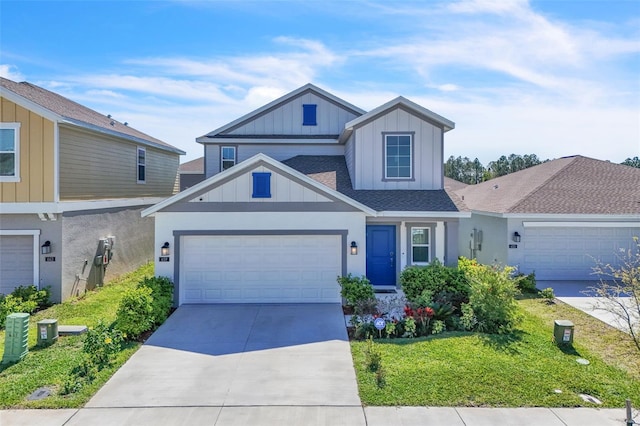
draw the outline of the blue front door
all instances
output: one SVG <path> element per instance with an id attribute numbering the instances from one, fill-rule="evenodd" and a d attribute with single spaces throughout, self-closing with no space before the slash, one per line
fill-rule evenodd
<path id="1" fill-rule="evenodd" d="M 366 230 L 366 276 L 373 285 L 396 286 L 396 229 L 395 225 L 367 225 Z"/>

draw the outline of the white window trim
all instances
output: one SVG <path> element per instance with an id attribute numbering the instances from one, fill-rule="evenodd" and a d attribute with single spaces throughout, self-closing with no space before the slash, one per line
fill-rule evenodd
<path id="1" fill-rule="evenodd" d="M 221 172 L 225 170 L 223 166 L 224 161 L 231 161 L 228 159 L 224 160 L 223 153 L 225 148 L 228 148 L 233 149 L 234 156 L 233 159 L 233 164 L 230 168 L 234 166 L 238 163 L 237 158 L 237 147 L 232 145 L 223 145 L 221 146 L 220 147 L 220 170 Z"/>
<path id="2" fill-rule="evenodd" d="M 14 176 L 0 176 L 0 182 L 21 182 L 20 175 L 20 129 L 21 123 L 16 122 L 14 123 L 0 123 L 0 129 L 7 129 L 14 130 L 14 157 L 15 161 L 14 168 Z"/>
<path id="3" fill-rule="evenodd" d="M 137 147 L 136 152 L 136 175 L 137 183 L 140 184 L 146 184 L 147 169 L 146 160 L 146 149 L 142 147 Z M 139 178 L 140 174 L 140 166 L 144 166 L 144 180 L 140 180 Z M 144 163 L 140 163 L 140 151 L 144 152 Z"/>
<path id="4" fill-rule="evenodd" d="M 433 257 L 431 242 L 431 227 L 425 226 L 411 226 L 409 234 L 410 240 L 410 265 L 428 265 L 432 261 Z M 413 247 L 428 247 L 428 258 L 427 262 L 415 262 L 413 258 Z M 427 231 L 427 243 L 421 244 L 413 244 L 413 229 L 422 229 Z"/>
<path id="5" fill-rule="evenodd" d="M 414 132 L 383 132 L 383 157 L 384 177 L 384 181 L 410 181 L 414 180 Z M 387 174 L 387 140 L 388 136 L 409 136 L 410 140 L 410 175 L 407 177 L 389 177 Z"/>
<path id="6" fill-rule="evenodd" d="M 22 236 L 29 235 L 33 237 L 33 263 L 34 267 L 33 274 L 33 284 L 40 290 L 40 279 L 39 275 L 40 263 L 39 264 L 40 256 L 39 238 L 41 231 L 39 230 L 0 230 L 0 236 L 5 235 L 13 235 Z"/>

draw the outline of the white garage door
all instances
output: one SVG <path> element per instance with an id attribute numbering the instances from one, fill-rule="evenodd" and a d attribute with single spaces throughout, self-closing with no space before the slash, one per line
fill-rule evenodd
<path id="1" fill-rule="evenodd" d="M 340 302 L 339 288 L 336 279 L 342 270 L 341 235 L 244 235 L 240 236 L 182 236 L 180 270 L 180 303 L 261 303 Z"/>
<path id="2" fill-rule="evenodd" d="M 15 287 L 22 285 L 39 285 L 33 282 L 34 278 L 33 249 L 33 236 L 29 235 L 4 235 L 0 237 L 0 293 L 5 294 L 11 293 Z"/>
<path id="3" fill-rule="evenodd" d="M 537 227 L 526 229 L 523 239 L 525 253 L 523 265 L 526 271 L 535 270 L 537 280 L 597 280 L 599 276 L 591 274 L 597 260 L 605 264 L 616 264 L 617 260 L 616 255 L 622 250 L 627 250 L 632 247 L 634 235 L 640 236 L 640 227 L 632 228 L 592 227 Z"/>

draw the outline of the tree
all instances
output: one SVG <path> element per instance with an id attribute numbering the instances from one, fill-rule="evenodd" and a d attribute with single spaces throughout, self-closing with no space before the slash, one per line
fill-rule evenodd
<path id="1" fill-rule="evenodd" d="M 598 285 L 590 288 L 590 293 L 602 298 L 602 304 L 601 308 L 614 315 L 623 325 L 640 352 L 640 237 L 633 237 L 634 247 L 617 255 L 618 265 L 603 264 L 598 261 L 593 270 L 601 278 Z"/>
<path id="2" fill-rule="evenodd" d="M 640 158 L 637 156 L 636 156 L 632 158 L 628 158 L 621 163 L 621 164 L 626 165 L 633 167 L 640 168 Z"/>
<path id="3" fill-rule="evenodd" d="M 470 184 L 475 184 L 483 181 L 485 169 L 481 163 L 476 157 L 473 161 L 466 157 L 463 158 L 459 156 L 457 157 L 450 156 L 444 166 L 444 175 L 458 181 Z"/>

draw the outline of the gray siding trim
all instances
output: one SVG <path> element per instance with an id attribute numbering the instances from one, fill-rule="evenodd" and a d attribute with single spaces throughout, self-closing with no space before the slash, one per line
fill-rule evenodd
<path id="1" fill-rule="evenodd" d="M 416 180 L 415 177 L 415 131 L 395 131 L 393 132 L 382 132 L 382 151 L 383 149 L 382 158 L 382 182 L 412 182 Z M 390 178 L 386 177 L 386 135 L 411 135 L 411 178 Z"/>
<path id="2" fill-rule="evenodd" d="M 336 134 L 274 134 L 221 134 L 217 135 L 205 136 L 211 139 L 326 139 L 337 140 L 340 135 Z"/>
<path id="3" fill-rule="evenodd" d="M 293 175 L 283 170 L 274 170 L 272 166 L 263 160 L 259 160 L 254 166 L 253 168 L 264 167 L 276 174 L 283 176 L 299 184 L 305 188 L 322 195 L 327 198 L 335 202 L 344 204 L 344 202 L 327 193 L 320 191 L 315 187 Z M 239 177 L 239 176 L 251 172 L 248 169 L 240 167 L 237 171 L 233 171 L 233 168 L 227 170 L 232 170 L 229 175 L 217 182 L 215 186 L 214 185 L 208 186 L 195 193 L 191 194 L 190 198 L 194 199 Z M 180 210 L 169 210 L 172 206 L 168 206 L 160 210 L 161 212 L 168 211 L 182 211 Z M 199 205 L 199 202 L 194 204 Z"/>
<path id="4" fill-rule="evenodd" d="M 402 105 L 398 105 L 394 108 L 391 108 L 380 112 L 380 113 L 373 116 L 360 123 L 356 126 L 354 126 L 354 130 L 364 126 L 368 124 L 389 113 L 395 109 L 400 109 L 442 130 L 443 134 L 445 132 L 443 124 L 435 121 L 428 117 L 421 114 L 417 114 L 416 111 L 406 107 Z"/>
<path id="5" fill-rule="evenodd" d="M 341 104 L 330 98 L 310 88 L 301 92 L 296 96 L 286 99 L 286 101 L 273 105 L 272 107 L 260 112 L 259 114 L 254 115 L 232 127 L 231 127 L 220 133 L 220 135 L 228 136 L 229 133 L 243 126 L 249 122 L 268 114 L 284 105 L 284 104 L 289 103 L 309 93 L 312 93 L 320 98 L 325 100 L 330 103 L 357 116 L 363 115 L 360 111 L 353 110 L 345 105 Z"/>
<path id="6" fill-rule="evenodd" d="M 116 213 L 121 211 L 132 210 L 141 210 L 151 206 L 155 204 L 147 204 L 145 205 L 141 205 L 122 207 L 105 208 L 90 210 L 66 211 L 62 213 L 62 217 L 71 217 L 92 215 L 108 213 Z"/>
<path id="7" fill-rule="evenodd" d="M 341 202 L 227 202 L 185 202 L 171 205 L 161 211 L 166 212 L 265 212 L 354 212 L 359 210 L 352 206 Z"/>
<path id="8" fill-rule="evenodd" d="M 181 248 L 180 244 L 182 236 L 262 236 L 295 235 L 337 235 L 341 237 L 341 263 L 342 276 L 347 275 L 347 242 L 348 230 L 336 230 L 173 230 L 174 239 L 173 243 L 174 251 L 174 306 L 179 307 L 180 281 Z"/>

